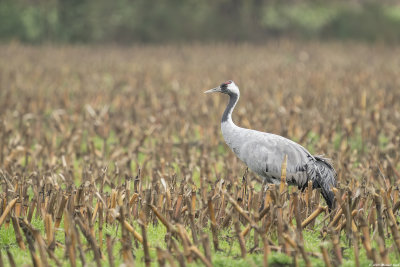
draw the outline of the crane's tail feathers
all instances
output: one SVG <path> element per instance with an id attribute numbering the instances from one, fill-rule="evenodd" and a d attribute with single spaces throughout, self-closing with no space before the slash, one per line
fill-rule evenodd
<path id="1" fill-rule="evenodd" d="M 321 192 L 330 210 L 334 208 L 335 202 L 334 194 L 332 188 L 337 186 L 336 179 L 337 175 L 335 170 L 329 160 L 323 157 L 319 156 L 313 156 L 316 160 L 315 165 L 316 163 L 316 176 L 313 182 L 313 188 L 321 188 Z"/>

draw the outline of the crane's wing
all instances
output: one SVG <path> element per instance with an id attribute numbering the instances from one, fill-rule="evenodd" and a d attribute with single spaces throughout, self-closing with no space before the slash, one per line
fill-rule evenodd
<path id="1" fill-rule="evenodd" d="M 296 185 L 303 190 L 311 179 L 314 188 L 321 188 L 321 192 L 330 210 L 334 205 L 334 195 L 331 189 L 336 186 L 336 173 L 333 167 L 325 158 L 318 156 L 313 156 L 302 146 L 290 140 L 283 137 L 271 134 L 264 134 L 260 135 L 256 135 L 242 142 L 235 153 L 248 165 L 250 169 L 266 179 L 270 183 L 280 183 L 282 165 L 285 155 L 287 155 L 287 168 L 286 181 L 290 184 Z"/>
<path id="2" fill-rule="evenodd" d="M 239 146 L 236 152 L 234 148 L 233 149 L 237 156 L 248 165 L 250 169 L 266 179 L 270 182 L 277 183 L 280 181 L 281 173 L 281 168 L 285 155 L 287 155 L 287 179 L 288 183 L 297 185 L 301 187 L 308 182 L 307 173 L 308 165 L 315 161 L 314 157 L 304 148 L 300 145 L 288 139 L 276 135 L 256 132 L 251 138 L 247 138 L 247 141 L 243 140 L 238 146 Z"/>
<path id="3" fill-rule="evenodd" d="M 313 182 L 313 188 L 321 188 L 322 195 L 331 209 L 334 203 L 334 195 L 331 188 L 336 186 L 336 174 L 332 166 L 324 158 L 316 156 L 312 156 L 304 147 L 286 138 L 277 135 L 245 129 L 239 134 L 232 134 L 231 137 L 226 139 L 227 143 L 238 157 L 253 171 L 265 179 L 269 183 L 280 183 L 282 165 L 285 155 L 287 155 L 287 169 L 286 181 L 290 184 L 296 185 L 300 188 L 304 189 L 310 180 Z"/>

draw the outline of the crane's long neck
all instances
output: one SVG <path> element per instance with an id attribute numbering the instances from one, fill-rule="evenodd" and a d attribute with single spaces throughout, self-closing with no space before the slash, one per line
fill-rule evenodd
<path id="1" fill-rule="evenodd" d="M 221 128 L 222 134 L 227 145 L 236 153 L 238 153 L 240 145 L 240 137 L 239 139 L 240 128 L 233 123 L 232 118 L 232 114 L 233 110 L 237 103 L 240 95 L 235 93 L 231 93 L 230 96 L 229 102 L 223 114 L 221 122 Z"/>
<path id="2" fill-rule="evenodd" d="M 230 96 L 229 102 L 224 112 L 222 117 L 221 124 L 226 124 L 224 123 L 231 124 L 235 125 L 234 124 L 232 120 L 232 114 L 233 110 L 237 103 L 240 95 L 235 93 L 231 93 Z"/>

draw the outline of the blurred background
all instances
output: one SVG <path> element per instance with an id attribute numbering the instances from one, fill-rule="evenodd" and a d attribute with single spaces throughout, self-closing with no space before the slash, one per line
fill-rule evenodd
<path id="1" fill-rule="evenodd" d="M 313 39 L 350 39 L 372 42 L 386 42 L 391 43 L 400 41 L 400 1 L 387 0 L 383 1 L 347 1 L 297 0 L 293 1 L 251 0 L 242 1 L 210 0 L 197 1 L 193 0 L 134 0 L 112 0 L 0 0 L 0 41 L 17 41 L 36 44 L 45 42 L 66 43 L 142 43 L 232 41 L 260 42 L 279 37 Z"/>

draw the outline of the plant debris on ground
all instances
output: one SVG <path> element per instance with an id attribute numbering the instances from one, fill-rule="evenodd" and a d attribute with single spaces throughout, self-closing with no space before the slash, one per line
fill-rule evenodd
<path id="1" fill-rule="evenodd" d="M 0 48 L 0 139 L 0 266 L 96 266 L 143 265 L 178 266 L 197 265 L 216 266 L 249 264 L 253 266 L 288 264 L 304 266 L 386 264 L 398 262 L 400 258 L 399 210 L 400 146 L 400 74 L 399 48 L 356 44 L 293 42 L 283 40 L 263 45 L 187 45 L 118 47 L 114 46 L 21 46 L 15 43 Z M 227 100 L 225 96 L 205 97 L 202 92 L 232 78 L 241 88 L 242 95 L 233 118 L 238 125 L 285 136 L 305 146 L 314 154 L 323 154 L 331 159 L 337 171 L 336 208 L 329 212 L 318 190 L 312 190 L 311 182 L 304 191 L 286 185 L 284 170 L 281 184 L 265 188 L 260 178 L 247 170 L 225 144 L 220 133 L 220 119 Z"/>

